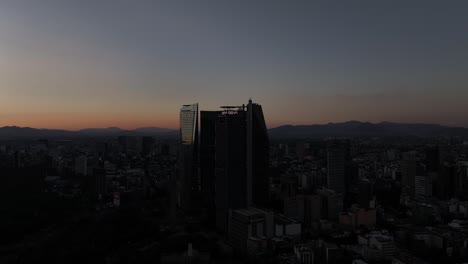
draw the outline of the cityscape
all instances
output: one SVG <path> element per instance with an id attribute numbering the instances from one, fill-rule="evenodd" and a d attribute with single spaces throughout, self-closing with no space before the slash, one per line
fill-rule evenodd
<path id="1" fill-rule="evenodd" d="M 0 264 L 51 263 L 91 263 L 114 264 L 134 263 L 191 264 L 217 263 L 296 264 L 399 264 L 468 263 L 468 74 L 468 1 L 363 1 L 195 0 L 95 0 L 91 1 L 51 0 L 32 1 L 0 0 Z"/>
<path id="2" fill-rule="evenodd" d="M 441 135 L 437 137 L 396 136 L 310 137 L 276 136 L 270 137 L 261 105 L 250 100 L 237 106 L 222 106 L 217 110 L 201 110 L 198 103 L 180 106 L 180 130 L 146 130 L 147 135 L 135 135 L 123 130 L 115 134 L 115 128 L 105 129 L 98 134 L 86 134 L 69 138 L 63 135 L 14 138 L 0 141 L 2 177 L 2 263 L 72 262 L 124 263 L 339 263 L 460 263 L 467 260 L 468 222 L 468 128 L 463 136 Z M 353 121 L 339 125 L 364 128 L 373 124 Z M 4 127 L 19 132 L 28 128 Z M 399 124 L 400 128 L 419 125 Z"/>

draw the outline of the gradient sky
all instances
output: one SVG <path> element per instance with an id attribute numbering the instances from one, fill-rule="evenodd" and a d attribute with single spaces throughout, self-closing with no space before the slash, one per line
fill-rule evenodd
<path id="1" fill-rule="evenodd" d="M 199 102 L 201 110 L 210 110 L 222 105 L 246 103 L 249 97 L 263 105 L 268 125 L 272 127 L 283 124 L 311 124 L 356 120 L 376 122 L 383 121 L 436 123 L 468 126 L 468 1 L 406 1 L 360 1 L 213 0 L 124 0 L 1 0 L 0 5 L 0 126 L 10 125 L 72 129 L 115 126 L 130 128 L 147 126 L 178 127 L 178 112 L 182 104 Z"/>

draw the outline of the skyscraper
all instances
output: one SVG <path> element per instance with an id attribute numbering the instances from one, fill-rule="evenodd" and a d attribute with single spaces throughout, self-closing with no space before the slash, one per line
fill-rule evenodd
<path id="1" fill-rule="evenodd" d="M 402 193 L 411 197 L 414 197 L 415 193 L 416 176 L 424 175 L 424 169 L 422 163 L 421 157 L 416 156 L 416 153 L 411 152 L 403 153 L 403 159 L 401 162 L 401 169 L 402 177 L 401 181 L 402 185 Z"/>
<path id="2" fill-rule="evenodd" d="M 200 190 L 200 181 L 198 173 L 198 103 L 183 106 L 180 111 L 180 160 L 178 185 L 179 203 L 180 206 L 185 209 L 190 209 L 192 199 L 197 196 Z"/>
<path id="3" fill-rule="evenodd" d="M 207 210 L 208 218 L 214 220 L 215 216 L 215 205 L 214 201 L 215 189 L 215 149 L 216 122 L 219 111 L 201 111 L 200 114 L 200 176 L 201 183 L 202 205 L 203 209 Z"/>
<path id="4" fill-rule="evenodd" d="M 223 106 L 221 111 L 216 112 L 214 135 L 215 171 L 215 202 L 217 226 L 223 230 L 227 230 L 228 209 L 236 209 L 245 208 L 253 205 L 260 206 L 265 205 L 268 199 L 269 142 L 268 135 L 261 106 L 249 100 L 248 106 Z M 209 122 L 208 113 L 207 113 L 201 133 L 207 136 L 213 132 L 203 132 L 212 130 L 213 121 Z M 204 144 L 210 144 L 210 140 L 204 140 L 201 147 L 204 151 L 210 148 Z M 203 168 L 202 171 L 210 171 Z M 213 113 L 210 120 L 214 118 Z"/>
<path id="5" fill-rule="evenodd" d="M 327 151 L 327 183 L 328 189 L 335 191 L 337 193 L 345 194 L 346 190 L 346 184 L 347 178 L 346 178 L 348 170 L 350 157 L 350 150 L 349 141 L 335 139 L 328 142 Z"/>
<path id="6" fill-rule="evenodd" d="M 247 160 L 246 156 L 247 152 L 247 128 L 245 107 L 223 107 L 223 111 L 219 111 L 216 119 L 215 138 L 215 194 L 216 216 L 216 224 L 219 229 L 227 231 L 228 225 L 228 213 L 229 209 L 235 209 L 246 208 L 248 205 L 247 197 L 248 193 L 247 188 Z"/>
<path id="7" fill-rule="evenodd" d="M 248 138 L 247 143 L 248 159 L 247 163 L 248 167 L 247 169 L 249 180 L 252 184 L 250 189 L 252 194 L 251 198 L 252 203 L 256 206 L 265 206 L 268 200 L 269 192 L 269 149 L 270 145 L 268 133 L 261 105 L 253 103 L 250 99 L 247 110 L 248 112 L 248 130 L 247 134 Z"/>

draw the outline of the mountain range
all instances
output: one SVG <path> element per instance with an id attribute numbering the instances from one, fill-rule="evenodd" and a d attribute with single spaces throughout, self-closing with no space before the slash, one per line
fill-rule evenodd
<path id="1" fill-rule="evenodd" d="M 173 129 L 154 127 L 147 127 L 130 130 L 127 130 L 116 127 L 102 128 L 91 128 L 74 131 L 55 129 L 39 129 L 27 127 L 8 126 L 0 128 L 0 139 L 12 139 L 35 138 L 72 138 L 93 137 L 116 136 L 170 136 L 177 135 L 177 130 Z"/>
<path id="2" fill-rule="evenodd" d="M 407 136 L 424 137 L 455 136 L 468 137 L 468 128 L 460 127 L 452 127 L 433 124 L 420 124 L 398 123 L 386 122 L 374 123 L 355 121 L 312 125 L 285 125 L 269 129 L 269 133 L 272 138 L 304 138 L 308 137 L 312 138 L 327 137 L 368 137 Z M 152 127 L 147 127 L 130 130 L 127 130 L 116 127 L 102 128 L 91 128 L 74 131 L 54 129 L 38 129 L 27 127 L 6 126 L 0 128 L 0 139 L 47 138 L 72 138 L 93 137 L 116 136 L 176 136 L 179 130 L 166 128 Z"/>
<path id="3" fill-rule="evenodd" d="M 320 125 L 286 125 L 270 129 L 269 133 L 271 137 L 291 137 L 295 138 L 312 137 L 381 137 L 396 136 L 401 137 L 405 136 L 426 137 L 451 136 L 468 136 L 468 129 L 461 127 L 452 127 L 433 124 L 420 124 L 398 123 L 386 122 L 376 123 L 353 121 L 341 123 L 332 123 Z"/>

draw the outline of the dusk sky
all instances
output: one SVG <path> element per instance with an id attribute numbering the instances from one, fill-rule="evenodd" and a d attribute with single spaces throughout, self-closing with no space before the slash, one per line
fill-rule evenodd
<path id="1" fill-rule="evenodd" d="M 468 1 L 394 1 L 361 1 L 191 0 L 182 1 L 110 0 L 1 0 L 0 5 L 0 126 L 10 125 L 70 129 L 117 126 L 124 128 L 155 126 L 177 128 L 180 105 L 198 102 L 201 110 L 213 110 L 222 105 L 247 103 L 249 97 L 262 105 L 269 128 L 284 124 L 316 124 L 354 120 L 377 122 L 384 121 L 429 123 L 468 126 Z"/>

